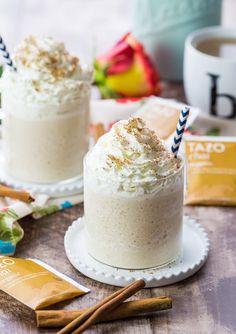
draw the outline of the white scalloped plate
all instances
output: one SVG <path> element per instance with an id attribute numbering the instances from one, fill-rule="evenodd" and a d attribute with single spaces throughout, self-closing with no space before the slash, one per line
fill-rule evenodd
<path id="1" fill-rule="evenodd" d="M 66 196 L 74 195 L 83 192 L 83 176 L 76 177 L 70 180 L 49 184 L 40 184 L 22 181 L 15 178 L 7 174 L 7 173 L 4 167 L 4 160 L 1 151 L 0 153 L 0 182 L 12 187 L 19 189 L 26 189 L 34 193 L 41 193 L 49 195 L 50 197 L 54 197 L 56 198 Z"/>
<path id="2" fill-rule="evenodd" d="M 197 272 L 202 267 L 206 260 L 209 252 L 209 240 L 207 234 L 201 225 L 193 219 L 189 217 L 184 217 L 183 232 L 183 252 L 181 257 L 174 262 L 165 266 L 141 270 L 132 270 L 122 269 L 103 264 L 91 257 L 86 250 L 86 246 L 83 217 L 82 217 L 72 223 L 65 235 L 64 243 L 67 256 L 72 265 L 83 274 L 97 281 L 108 284 L 118 286 L 124 286 L 133 281 L 141 278 L 145 279 L 147 288 L 158 287 L 175 283 L 183 280 Z"/>

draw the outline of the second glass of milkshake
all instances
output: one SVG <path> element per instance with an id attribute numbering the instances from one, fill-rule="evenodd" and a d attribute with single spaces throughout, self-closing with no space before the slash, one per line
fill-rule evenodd
<path id="1" fill-rule="evenodd" d="M 69 180 L 82 175 L 83 167 L 83 158 L 88 150 L 89 140 L 88 130 L 89 126 L 89 111 L 90 85 L 92 77 L 91 71 L 81 67 L 78 58 L 69 54 L 63 43 L 58 42 L 51 38 L 30 36 L 23 41 L 17 48 L 13 56 L 17 71 L 5 70 L 0 82 L 2 107 L 4 115 L 3 124 L 3 144 L 7 173 L 19 180 L 38 183 L 52 183 Z"/>
<path id="2" fill-rule="evenodd" d="M 161 140 L 150 130 L 140 118 L 131 118 L 126 121 L 121 121 L 112 126 L 111 131 L 100 138 L 95 146 L 87 155 L 84 162 L 84 202 L 86 237 L 88 252 L 99 261 L 112 266 L 131 269 L 139 269 L 160 266 L 172 262 L 181 254 L 182 244 L 183 196 L 184 181 L 183 162 L 168 151 Z"/>

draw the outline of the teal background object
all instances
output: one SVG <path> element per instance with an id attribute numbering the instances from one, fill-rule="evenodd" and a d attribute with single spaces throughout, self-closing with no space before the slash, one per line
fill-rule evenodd
<path id="1" fill-rule="evenodd" d="M 144 46 L 158 70 L 162 79 L 178 80 L 182 80 L 183 74 L 183 61 L 184 43 L 187 36 L 192 32 L 201 28 L 220 24 L 221 16 L 221 10 L 222 0 L 133 0 L 133 32 L 135 36 Z"/>
<path id="2" fill-rule="evenodd" d="M 12 243 L 13 242 L 8 241 L 4 241 L 0 240 L 0 255 L 14 255 L 16 247 L 17 246 Z"/>

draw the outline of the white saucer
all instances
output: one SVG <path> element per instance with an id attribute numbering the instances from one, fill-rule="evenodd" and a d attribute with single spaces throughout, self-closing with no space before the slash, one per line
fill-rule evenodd
<path id="1" fill-rule="evenodd" d="M 26 189 L 34 193 L 40 193 L 49 195 L 50 197 L 54 197 L 56 198 L 66 196 L 74 195 L 83 192 L 83 176 L 73 178 L 71 180 L 54 183 L 46 184 L 39 184 L 31 182 L 27 182 L 19 180 L 7 174 L 7 172 L 4 167 L 4 162 L 2 152 L 0 152 L 0 182 L 12 187 L 19 189 Z"/>
<path id="2" fill-rule="evenodd" d="M 82 273 L 87 276 L 97 281 L 108 284 L 118 286 L 125 286 L 130 282 L 141 278 L 145 279 L 147 288 L 158 287 L 175 283 L 185 279 L 198 271 L 202 267 L 206 260 L 209 252 L 209 240 L 207 234 L 201 225 L 193 219 L 189 217 L 184 217 L 183 232 L 183 253 L 181 257 L 173 263 L 157 268 L 153 268 L 141 270 L 132 270 L 122 269 L 103 264 L 96 260 L 87 253 L 84 229 L 84 218 L 79 218 L 78 220 L 74 221 L 65 234 L 64 243 L 67 256 L 72 265 Z"/>

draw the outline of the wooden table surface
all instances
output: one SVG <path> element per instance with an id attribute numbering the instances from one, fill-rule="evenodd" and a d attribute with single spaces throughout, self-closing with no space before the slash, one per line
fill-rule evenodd
<path id="1" fill-rule="evenodd" d="M 178 334 L 213 334 L 236 333 L 236 316 L 235 312 L 236 306 L 235 298 L 236 286 L 236 258 L 235 254 L 236 244 L 236 208 L 204 207 L 185 207 L 185 213 L 199 220 L 208 232 L 211 244 L 210 255 L 205 265 L 198 273 L 182 282 L 167 287 L 142 290 L 134 298 L 141 298 L 165 295 L 173 297 L 173 309 L 161 312 L 153 316 L 120 321 L 94 326 L 85 333 L 98 334 L 124 334 L 129 333 L 152 334 L 156 333 L 161 334 L 171 333 Z M 31 257 L 40 259 L 53 266 L 60 271 L 75 279 L 91 289 L 91 293 L 79 298 L 57 306 L 57 308 L 78 309 L 92 305 L 97 301 L 112 293 L 117 288 L 96 282 L 85 277 L 72 267 L 66 256 L 63 241 L 65 232 L 74 220 L 83 214 L 83 204 L 74 207 L 36 221 L 29 217 L 20 221 L 25 233 L 25 238 L 17 245 L 16 257 Z M 33 311 L 22 305 L 1 291 L 0 296 L 0 334 L 51 333 L 55 333 L 55 330 L 37 330 Z M 163 84 L 164 96 L 183 99 L 183 92 L 179 85 Z"/>

